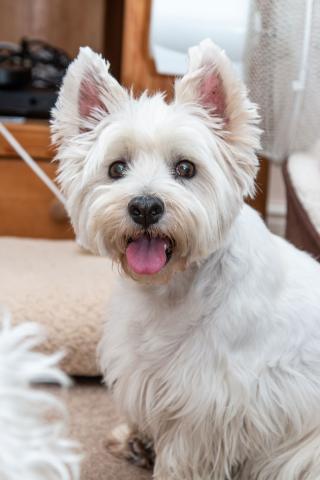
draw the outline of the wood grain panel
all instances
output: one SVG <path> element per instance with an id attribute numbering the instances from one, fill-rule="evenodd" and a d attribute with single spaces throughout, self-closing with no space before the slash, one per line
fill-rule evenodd
<path id="1" fill-rule="evenodd" d="M 104 44 L 104 27 L 106 4 L 106 0 L 0 0 L 0 24 L 1 40 L 11 41 L 17 43 L 24 36 L 42 39 L 56 46 L 64 49 L 72 56 L 76 55 L 80 45 L 88 45 L 98 51 L 102 51 Z"/>
<path id="2" fill-rule="evenodd" d="M 56 199 L 48 189 L 22 161 L 17 159 L 0 159 L 0 235 L 20 236 L 36 238 L 73 238 L 73 233 L 69 221 L 64 218 L 59 212 Z M 53 179 L 55 175 L 55 166 L 45 161 L 39 161 L 40 167 Z"/>
<path id="3" fill-rule="evenodd" d="M 54 155 L 54 150 L 50 143 L 50 132 L 48 122 L 42 121 L 37 122 L 29 121 L 22 124 L 9 123 L 11 124 L 6 124 L 7 129 L 10 131 L 17 140 L 26 150 L 30 155 L 36 159 L 42 158 L 45 159 L 52 159 Z M 16 153 L 3 137 L 0 133 L 0 156 L 11 157 L 17 157 Z"/>
<path id="4" fill-rule="evenodd" d="M 107 8 L 105 26 L 105 46 L 104 51 L 105 57 L 110 63 L 110 72 L 119 82 L 121 78 L 121 58 L 122 52 L 123 30 L 124 8 L 124 0 L 107 0 Z"/>
<path id="5" fill-rule="evenodd" d="M 264 219 L 266 218 L 268 185 L 269 175 L 269 160 L 260 156 L 260 168 L 257 176 L 256 183 L 256 195 L 254 199 L 247 199 L 247 203 L 260 212 L 260 213 Z"/>
<path id="6" fill-rule="evenodd" d="M 138 94 L 147 89 L 153 92 L 158 90 L 167 92 L 168 99 L 172 97 L 173 85 L 173 77 L 169 76 L 159 75 L 156 71 L 154 63 L 149 54 L 148 48 L 149 42 L 149 24 L 151 3 L 150 0 L 126 0 L 124 11 L 124 25 L 123 32 L 124 32 L 123 43 L 121 78 L 122 84 L 129 88 L 133 87 L 134 91 Z"/>

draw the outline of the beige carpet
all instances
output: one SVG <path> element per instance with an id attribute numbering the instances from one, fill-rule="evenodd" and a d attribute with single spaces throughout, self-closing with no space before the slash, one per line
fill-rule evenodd
<path id="1" fill-rule="evenodd" d="M 80 249 L 74 241 L 33 239 L 0 237 L 0 306 L 5 306 L 10 312 L 14 324 L 29 321 L 37 322 L 45 327 L 47 339 L 41 346 L 46 353 L 62 349 L 66 354 L 61 366 L 68 373 L 72 375 L 94 376 L 99 374 L 96 361 L 96 347 L 101 336 L 102 328 L 106 315 L 108 299 L 112 291 L 112 285 L 117 273 L 117 269 L 112 269 L 111 262 L 104 258 L 94 256 Z"/>
<path id="2" fill-rule="evenodd" d="M 57 391 L 58 396 L 62 398 L 69 411 L 70 417 L 70 432 L 73 439 L 77 439 L 82 445 L 82 449 L 85 455 L 82 465 L 82 471 L 81 480 L 151 480 L 152 476 L 150 472 L 146 471 L 114 457 L 108 453 L 104 445 L 107 436 L 114 426 L 120 422 L 111 398 L 105 387 L 99 385 L 98 381 L 92 380 L 76 380 L 76 384 L 69 390 L 62 392 L 54 387 L 54 391 Z"/>

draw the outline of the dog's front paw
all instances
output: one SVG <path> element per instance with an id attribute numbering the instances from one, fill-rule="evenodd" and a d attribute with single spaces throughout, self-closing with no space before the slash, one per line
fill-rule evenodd
<path id="1" fill-rule="evenodd" d="M 152 469 L 154 465 L 155 455 L 152 441 L 135 430 L 131 430 L 127 424 L 119 424 L 112 432 L 106 443 L 107 449 L 114 455 L 121 458 L 124 458 L 131 463 L 140 467 L 147 469 Z"/>

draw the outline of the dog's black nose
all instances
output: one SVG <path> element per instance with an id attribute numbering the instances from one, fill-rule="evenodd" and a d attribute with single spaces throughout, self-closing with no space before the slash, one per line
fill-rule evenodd
<path id="1" fill-rule="evenodd" d="M 160 198 L 152 196 L 137 196 L 130 201 L 128 205 L 128 210 L 130 215 L 134 222 L 141 225 L 145 228 L 149 227 L 150 225 L 158 222 L 162 216 L 164 212 L 164 204 Z"/>

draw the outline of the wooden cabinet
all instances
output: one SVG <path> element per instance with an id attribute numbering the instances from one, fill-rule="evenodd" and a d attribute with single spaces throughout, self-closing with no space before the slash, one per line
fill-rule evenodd
<path id="1" fill-rule="evenodd" d="M 0 235 L 11 235 L 38 238 L 73 238 L 73 233 L 69 221 L 60 203 L 41 181 L 17 155 L 0 134 Z M 56 166 L 52 161 L 54 152 L 50 145 L 49 127 L 47 122 L 28 122 L 18 125 L 12 124 L 7 126 L 16 138 L 37 161 L 40 167 L 53 179 L 56 174 Z"/>
<path id="2" fill-rule="evenodd" d="M 51 0 L 0 0 L 0 22 L 1 40 L 18 43 L 23 36 L 44 40 L 57 47 L 63 48 L 71 56 L 77 55 L 80 45 L 87 45 L 99 52 L 104 52 L 108 40 L 107 51 L 113 53 L 121 50 L 115 48 L 116 33 L 111 16 L 114 11 L 117 15 L 117 23 L 120 23 L 119 14 L 122 0 Z M 73 237 L 72 229 L 61 206 L 49 190 L 12 150 L 0 135 L 0 235 L 10 235 L 47 238 L 66 238 Z M 28 121 L 24 124 L 11 124 L 9 128 L 17 139 L 50 177 L 54 178 L 56 174 L 56 165 L 51 162 L 54 153 L 50 146 L 49 122 L 34 122 Z"/>

